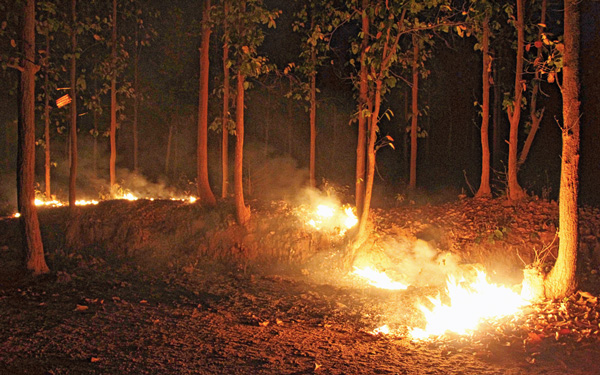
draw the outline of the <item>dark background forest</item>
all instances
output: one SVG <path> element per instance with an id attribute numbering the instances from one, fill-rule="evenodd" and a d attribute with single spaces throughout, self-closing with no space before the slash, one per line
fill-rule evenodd
<path id="1" fill-rule="evenodd" d="M 132 178 L 132 95 L 123 92 L 119 95 L 118 180 L 127 189 L 145 188 L 159 190 L 170 186 L 181 191 L 194 191 L 198 93 L 198 50 L 200 39 L 201 6 L 188 1 L 138 2 L 144 18 L 148 42 L 140 51 L 140 112 L 139 131 L 140 173 L 144 178 Z M 418 188 L 429 193 L 472 194 L 478 185 L 481 167 L 478 108 L 473 104 L 481 98 L 481 54 L 474 50 L 475 39 L 450 33 L 439 35 L 425 64 L 430 73 L 422 82 L 419 97 L 421 114 L 419 127 L 424 137 L 419 137 Z M 275 29 L 265 29 L 266 36 L 261 51 L 278 69 L 253 81 L 246 100 L 246 125 L 245 173 L 250 182 L 249 195 L 256 197 L 279 198 L 282 192 L 296 189 L 306 183 L 309 154 L 309 129 L 306 102 L 294 100 L 286 95 L 297 82 L 282 73 L 284 68 L 299 58 L 301 39 L 292 30 L 293 17 L 302 2 L 270 0 L 266 2 L 268 8 L 282 10 Z M 336 30 L 331 39 L 328 63 L 319 68 L 317 79 L 318 89 L 316 173 L 319 184 L 326 180 L 341 185 L 352 185 L 355 171 L 356 123 L 349 120 L 356 111 L 355 93 L 350 77 L 355 73 L 348 64 L 350 43 L 358 28 L 350 24 Z M 596 149 L 600 141 L 599 98 L 600 2 L 584 1 L 581 5 L 582 136 L 580 181 L 582 203 L 598 205 L 600 201 L 596 186 L 599 175 L 600 154 Z M 545 107 L 545 114 L 528 159 L 519 172 L 520 183 L 529 193 L 546 198 L 557 199 L 560 173 L 561 132 L 558 124 L 561 118 L 561 96 L 557 85 L 545 82 L 542 86 L 541 106 Z M 410 93 L 409 84 L 402 82 L 385 97 L 383 105 L 395 114 L 382 120 L 379 133 L 394 138 L 394 148 L 382 148 L 378 153 L 375 187 L 376 204 L 402 195 L 408 180 L 408 136 Z M 80 173 L 77 186 L 86 198 L 97 198 L 108 178 L 108 138 L 102 135 L 110 124 L 107 95 L 103 93 L 99 102 L 103 109 L 98 118 L 100 156 L 96 172 L 92 166 L 93 117 L 84 100 L 78 109 Z M 2 180 L 0 199 L 14 205 L 18 71 L 5 67 L 0 73 L 0 169 Z M 68 108 L 52 108 L 52 118 L 54 194 L 66 197 L 68 181 Z M 497 115 L 498 137 L 492 147 L 493 189 L 500 196 L 505 188 L 502 175 L 507 156 L 508 118 L 503 110 Z M 220 116 L 221 32 L 216 28 L 211 40 L 211 95 L 209 99 L 209 123 Z M 514 52 L 509 45 L 498 47 L 499 69 L 496 82 L 503 97 L 513 83 Z M 209 175 L 215 194 L 220 190 L 220 133 L 214 129 L 209 132 Z M 80 69 L 91 73 L 90 61 L 102 59 L 103 46 L 83 46 Z M 547 24 L 561 25 L 562 4 L 550 2 Z M 58 36 L 52 49 L 59 55 L 68 52 L 68 38 Z M 38 146 L 36 170 L 43 190 L 43 146 Z M 8 23 L 3 28 L 17 27 L 9 17 L 18 10 L 8 1 L 3 5 Z M 124 50 L 131 45 L 132 27 L 123 20 Z M 55 77 L 57 88 L 69 86 L 68 72 L 64 71 Z M 133 64 L 125 64 L 120 83 L 132 81 Z M 4 54 L 11 51 L 11 37 L 7 33 L 0 44 Z M 109 5 L 96 9 L 100 17 L 109 16 Z M 88 95 L 94 82 L 87 77 L 87 90 L 80 95 Z M 41 111 L 37 139 L 43 136 Z M 521 142 L 528 127 L 521 126 Z M 54 100 L 64 94 L 58 89 Z M 38 35 L 38 45 L 44 42 Z"/>

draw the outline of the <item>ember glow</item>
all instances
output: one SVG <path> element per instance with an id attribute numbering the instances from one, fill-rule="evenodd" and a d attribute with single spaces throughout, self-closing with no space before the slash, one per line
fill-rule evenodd
<path id="1" fill-rule="evenodd" d="M 355 226 L 358 222 L 358 218 L 357 218 L 353 208 L 349 206 L 337 207 L 332 204 L 319 204 L 315 209 L 303 215 L 306 216 L 306 224 L 317 230 L 338 230 L 340 236 L 343 236 L 347 230 Z"/>
<path id="2" fill-rule="evenodd" d="M 354 267 L 353 273 L 367 280 L 368 283 L 378 288 L 393 290 L 402 290 L 407 289 L 408 285 L 397 281 L 392 280 L 385 272 L 381 272 L 376 270 L 368 266 L 363 268 Z"/>
<path id="3" fill-rule="evenodd" d="M 530 303 L 517 293 L 506 287 L 489 283 L 484 270 L 478 270 L 474 282 L 469 282 L 462 278 L 458 280 L 454 277 L 449 277 L 446 288 L 449 304 L 444 304 L 439 296 L 435 298 L 428 297 L 433 307 L 421 305 L 420 309 L 426 317 L 426 328 L 413 328 L 409 334 L 414 340 L 426 339 L 433 336 L 439 336 L 449 332 L 464 334 L 474 331 L 482 320 L 499 318 L 505 316 L 517 314 L 521 308 Z"/>

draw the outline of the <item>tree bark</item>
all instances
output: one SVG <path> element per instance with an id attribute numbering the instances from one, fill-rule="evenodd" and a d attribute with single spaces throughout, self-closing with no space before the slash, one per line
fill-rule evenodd
<path id="1" fill-rule="evenodd" d="M 70 111 L 70 139 L 71 145 L 70 150 L 71 154 L 70 161 L 69 190 L 69 209 L 71 216 L 75 216 L 76 212 L 76 183 L 78 158 L 77 135 L 77 100 L 76 77 L 76 55 L 77 45 L 76 0 L 71 1 L 72 9 L 71 52 L 71 57 L 70 61 L 71 65 L 70 70 L 70 78 L 71 82 L 70 93 L 72 99 Z"/>
<path id="2" fill-rule="evenodd" d="M 24 21 L 22 34 L 23 44 L 23 54 L 20 83 L 20 101 L 18 123 L 17 179 L 17 191 L 18 209 L 20 213 L 20 224 L 23 237 L 24 261 L 26 269 L 36 275 L 43 274 L 49 272 L 45 259 L 37 211 L 35 204 L 35 193 L 34 189 L 35 179 L 35 75 L 39 68 L 35 63 L 35 0 L 27 0 L 24 9 Z"/>
<path id="3" fill-rule="evenodd" d="M 547 298 L 556 299 L 566 297 L 575 291 L 577 286 L 576 275 L 578 244 L 578 195 L 579 179 L 578 175 L 580 134 L 580 100 L 579 96 L 580 86 L 579 79 L 580 21 L 578 0 L 564 0 L 564 28 L 563 81 L 562 87 L 563 105 L 563 119 L 562 138 L 563 144 L 561 164 L 561 176 L 559 198 L 559 245 L 558 256 L 552 269 L 545 279 L 545 293 Z"/>
<path id="4" fill-rule="evenodd" d="M 133 116 L 132 132 L 133 138 L 133 169 L 134 173 L 137 173 L 139 169 L 138 148 L 138 116 L 140 96 L 139 87 L 139 55 L 140 51 L 139 42 L 139 25 L 136 17 L 135 40 L 134 63 L 134 93 Z"/>
<path id="5" fill-rule="evenodd" d="M 360 63 L 359 100 L 357 151 L 355 191 L 355 198 L 358 217 L 362 217 L 362 209 L 364 204 L 365 184 L 365 164 L 367 120 L 365 116 L 368 106 L 368 70 L 366 56 L 368 46 L 369 24 L 369 17 L 366 11 L 370 5 L 370 0 L 362 0 L 362 19 L 361 17 L 362 37 Z"/>
<path id="6" fill-rule="evenodd" d="M 317 61 L 315 48 L 312 48 L 311 55 L 311 62 L 314 68 L 315 69 L 311 72 L 310 81 L 310 144 L 309 183 L 310 187 L 316 187 L 316 182 L 315 170 L 316 166 L 315 162 L 316 156 L 316 114 L 316 63 Z"/>
<path id="7" fill-rule="evenodd" d="M 116 88 L 117 68 L 117 56 L 116 52 L 117 42 L 117 0 L 113 0 L 112 18 L 111 51 L 111 92 L 110 96 L 111 104 L 111 109 L 110 118 L 111 118 L 109 135 L 110 141 L 110 154 L 109 165 L 110 185 L 111 193 L 116 194 L 116 140 L 117 118 L 116 114 L 117 108 Z"/>
<path id="8" fill-rule="evenodd" d="M 210 0 L 205 0 L 204 5 L 202 25 L 202 35 L 200 53 L 200 90 L 199 99 L 198 132 L 198 148 L 197 152 L 198 160 L 198 174 L 197 178 L 198 188 L 198 199 L 200 204 L 210 206 L 216 206 L 216 200 L 210 187 L 208 175 L 208 153 L 207 149 L 208 127 L 208 105 L 209 83 L 209 58 L 210 36 L 212 32 L 210 24 L 210 9 L 211 5 Z"/>
<path id="9" fill-rule="evenodd" d="M 45 62 L 44 66 L 45 70 L 44 79 L 44 128 L 45 150 L 45 160 L 44 164 L 45 170 L 45 193 L 46 199 L 51 200 L 51 154 L 50 123 L 50 107 L 49 102 L 50 98 L 49 75 L 50 44 L 49 30 L 46 27 L 45 34 L 46 49 L 45 54 Z"/>
<path id="10" fill-rule="evenodd" d="M 513 108 L 508 108 L 508 115 L 510 123 L 509 144 L 509 151 L 507 177 L 508 199 L 514 201 L 522 199 L 526 196 L 518 181 L 518 167 L 517 163 L 518 135 L 521 110 L 521 102 L 524 83 L 522 77 L 523 73 L 524 35 L 524 15 L 523 0 L 517 0 L 517 46 L 515 79 Z"/>
<path id="11" fill-rule="evenodd" d="M 229 58 L 229 29 L 228 25 L 229 1 L 225 0 L 223 5 L 224 9 L 224 16 L 223 27 L 224 31 L 223 42 L 223 96 L 222 123 L 222 147 L 221 151 L 222 161 L 222 198 L 226 198 L 228 196 L 229 184 L 229 159 L 228 155 L 229 143 L 229 113 L 230 79 Z"/>
<path id="12" fill-rule="evenodd" d="M 419 43 L 415 34 L 412 38 L 413 46 L 412 80 L 412 110 L 411 133 L 411 143 L 410 164 L 409 185 L 409 189 L 413 190 L 416 189 L 417 169 L 417 141 L 418 119 L 418 95 L 419 73 L 418 65 L 419 59 Z"/>
<path id="13" fill-rule="evenodd" d="M 490 97 L 490 83 L 491 61 L 489 53 L 489 41 L 490 37 L 489 22 L 489 16 L 486 16 L 483 22 L 482 50 L 483 56 L 483 66 L 482 81 L 483 87 L 482 110 L 481 138 L 482 154 L 482 168 L 480 186 L 475 196 L 479 198 L 487 198 L 491 197 L 490 180 L 490 161 L 489 138 L 489 119 Z"/>
<path id="14" fill-rule="evenodd" d="M 244 135 L 244 85 L 245 77 L 240 70 L 238 70 L 237 77 L 236 117 L 236 141 L 235 154 L 234 177 L 234 195 L 237 220 L 240 225 L 246 225 L 250 218 L 250 208 L 246 206 L 244 201 L 243 180 L 243 157 Z"/>

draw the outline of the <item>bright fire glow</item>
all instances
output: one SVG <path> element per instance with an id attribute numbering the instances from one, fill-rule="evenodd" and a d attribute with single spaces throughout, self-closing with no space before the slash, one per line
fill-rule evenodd
<path id="1" fill-rule="evenodd" d="M 366 279 L 369 284 L 379 288 L 393 290 L 402 290 L 407 289 L 408 286 L 400 282 L 392 280 L 385 272 L 381 272 L 369 267 L 361 268 L 354 267 L 353 273 L 361 277 Z"/>
<path id="2" fill-rule="evenodd" d="M 432 336 L 440 336 L 450 331 L 459 334 L 466 334 L 475 330 L 482 320 L 517 314 L 522 307 L 530 303 L 509 288 L 489 283 L 484 270 L 477 270 L 477 275 L 475 281 L 471 283 L 466 282 L 463 277 L 459 282 L 452 275 L 447 282 L 447 293 L 450 304 L 443 304 L 440 298 L 428 298 L 433 305 L 433 309 L 422 305 L 420 309 L 424 314 L 427 322 L 425 329 L 413 328 L 409 335 L 414 339 L 425 339 Z"/>
<path id="3" fill-rule="evenodd" d="M 307 214 L 306 224 L 318 230 L 339 230 L 339 235 L 343 236 L 349 228 L 350 229 L 358 223 L 358 220 L 352 207 L 348 206 L 340 207 L 324 204 L 319 204 L 314 210 Z"/>

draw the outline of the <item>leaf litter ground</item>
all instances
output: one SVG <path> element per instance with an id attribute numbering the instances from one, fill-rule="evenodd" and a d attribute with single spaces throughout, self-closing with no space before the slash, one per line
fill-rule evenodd
<path id="1" fill-rule="evenodd" d="M 405 291 L 386 291 L 358 284 L 342 275 L 330 281 L 307 272 L 259 272 L 252 267 L 230 267 L 223 263 L 190 263 L 183 267 L 172 266 L 161 270 L 149 269 L 134 257 L 116 256 L 108 251 L 90 249 L 80 252 L 69 252 L 58 249 L 47 255 L 54 271 L 51 275 L 35 280 L 21 276 L 14 269 L 17 255 L 10 243 L 1 246 L 0 258 L 5 274 L 0 280 L 0 374 L 11 374 L 398 374 L 600 374 L 596 359 L 600 353 L 597 272 L 593 251 L 584 258 L 582 290 L 564 301 L 548 302 L 529 307 L 520 315 L 486 323 L 472 336 L 449 335 L 430 341 L 413 342 L 401 333 L 394 336 L 372 335 L 372 329 L 387 323 L 400 331 L 423 322 L 414 305 L 433 292 L 424 287 L 412 287 Z M 376 211 L 374 237 L 394 235 L 425 237 L 452 251 L 462 251 L 478 262 L 501 249 L 511 249 L 526 258 L 525 248 L 548 247 L 555 231 L 556 204 L 532 202 L 516 207 L 503 205 L 500 201 L 465 201 L 436 206 L 404 207 Z M 598 214 L 593 208 L 582 212 L 584 240 L 591 244 L 597 234 Z M 277 212 L 263 210 L 257 214 L 277 216 Z M 15 240 L 6 234 L 3 242 Z"/>

